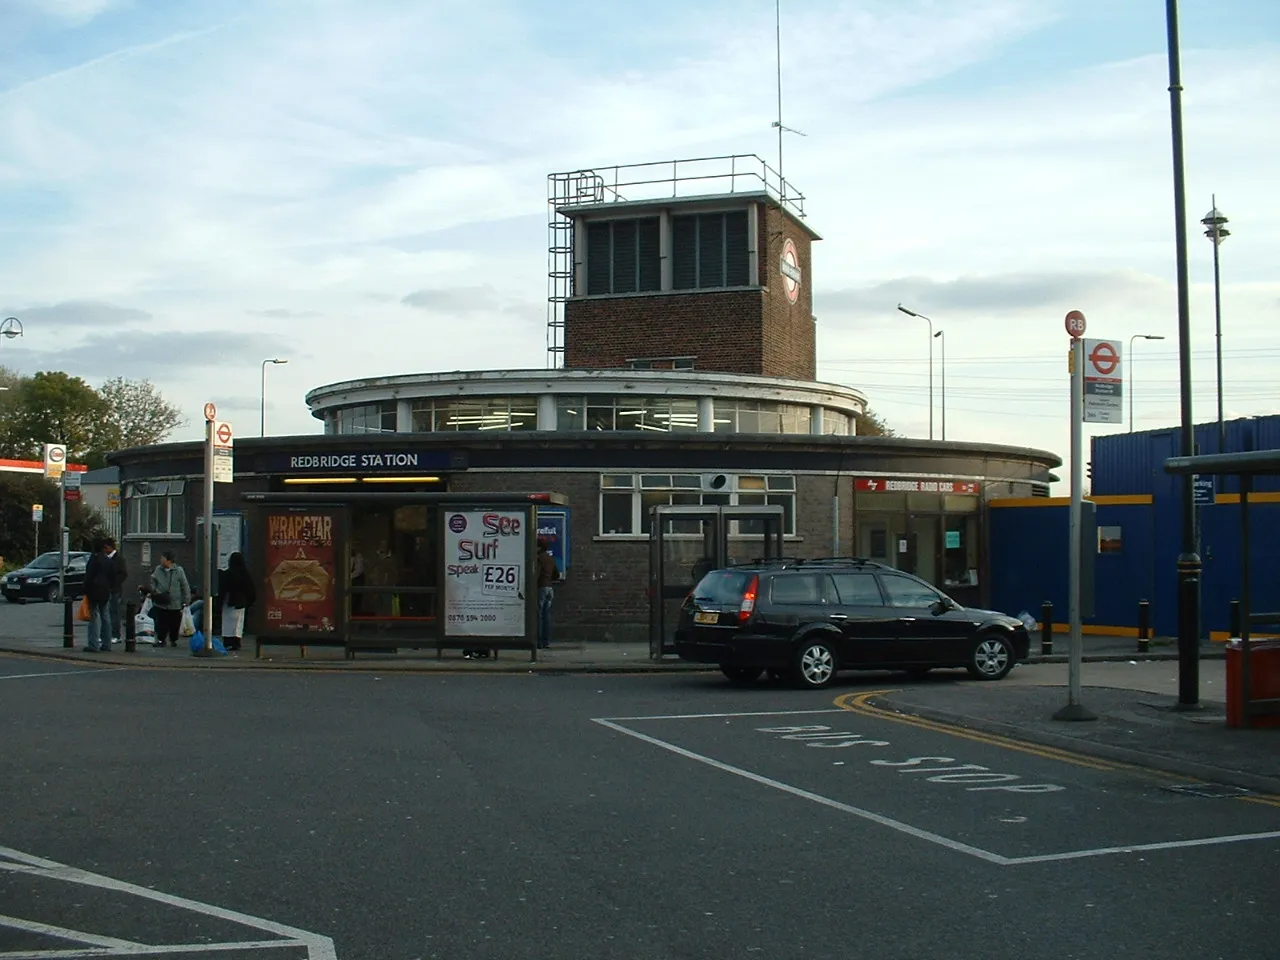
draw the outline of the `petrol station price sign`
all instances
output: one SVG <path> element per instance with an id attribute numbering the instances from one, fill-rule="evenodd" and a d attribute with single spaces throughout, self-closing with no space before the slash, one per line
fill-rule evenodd
<path id="1" fill-rule="evenodd" d="M 524 512 L 487 510 L 483 511 L 456 511 L 448 514 L 445 523 L 445 635 L 455 637 L 502 637 L 523 638 L 526 633 L 525 571 L 527 543 L 526 518 Z"/>

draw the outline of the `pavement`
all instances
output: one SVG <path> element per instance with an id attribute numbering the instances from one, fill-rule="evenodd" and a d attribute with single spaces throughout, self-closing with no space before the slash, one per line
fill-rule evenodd
<path id="1" fill-rule="evenodd" d="M 772 957 L 836 960 L 873 953 L 879 960 L 1166 960 L 1170 957 L 1256 958 L 1275 955 L 1274 905 L 1266 894 L 1280 850 L 1280 798 L 1256 792 L 1194 792 L 1195 781 L 1084 754 L 960 728 L 889 709 L 890 690 L 919 692 L 940 703 L 956 689 L 998 692 L 1013 701 L 1038 688 L 1057 701 L 1061 664 L 1022 665 L 1002 683 L 982 684 L 949 670 L 915 685 L 894 674 L 849 675 L 820 692 L 767 684 L 736 688 L 717 674 L 667 671 L 628 675 L 295 669 L 144 669 L 91 661 L 0 654 L 0 905 L 0 953 L 29 959 L 140 955 L 203 960 L 261 957 L 399 960 L 689 960 Z M 1094 663 L 1086 677 L 1089 703 L 1097 682 L 1163 690 L 1176 672 L 1167 661 Z M 1218 690 L 1220 662 L 1204 665 L 1204 689 Z"/>

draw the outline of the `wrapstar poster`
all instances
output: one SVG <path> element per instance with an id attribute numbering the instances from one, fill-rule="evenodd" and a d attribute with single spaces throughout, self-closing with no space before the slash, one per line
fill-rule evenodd
<path id="1" fill-rule="evenodd" d="M 334 534 L 335 519 L 332 514 L 285 513 L 268 515 L 266 554 L 267 598 L 265 616 L 270 629 L 329 633 L 337 630 L 335 593 L 337 580 Z"/>
<path id="2" fill-rule="evenodd" d="M 524 637 L 526 633 L 526 603 L 524 581 L 526 557 L 526 521 L 523 513 L 495 511 L 458 511 L 447 514 L 444 527 L 446 572 L 445 599 L 446 635 L 456 637 Z"/>

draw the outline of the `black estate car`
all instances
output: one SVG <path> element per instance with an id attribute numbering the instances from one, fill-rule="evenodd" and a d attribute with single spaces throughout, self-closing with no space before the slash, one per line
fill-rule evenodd
<path id="1" fill-rule="evenodd" d="M 803 686 L 816 688 L 828 685 L 840 669 L 902 669 L 921 676 L 933 667 L 965 667 L 978 680 L 1000 680 L 1029 652 L 1029 636 L 1022 621 L 991 611 L 967 609 L 921 579 L 875 562 L 856 558 L 772 561 L 713 570 L 705 576 L 683 603 L 675 638 L 677 652 L 683 660 L 718 664 L 731 681 L 751 684 L 767 670 L 772 677 L 795 677 Z"/>
<path id="2" fill-rule="evenodd" d="M 60 552 L 48 552 L 38 556 L 29 564 L 0 578 L 0 589 L 8 601 L 15 602 L 25 599 L 42 599 L 52 602 L 58 599 L 58 571 L 60 560 Z M 65 575 L 66 592 L 72 599 L 82 594 L 86 567 L 90 554 L 86 552 L 75 551 L 68 554 L 68 565 Z"/>

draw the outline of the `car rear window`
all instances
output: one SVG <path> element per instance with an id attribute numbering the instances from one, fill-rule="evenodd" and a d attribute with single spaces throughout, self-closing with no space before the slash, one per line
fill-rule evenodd
<path id="1" fill-rule="evenodd" d="M 744 594 L 754 574 L 740 571 L 724 570 L 717 570 L 705 575 L 693 591 L 696 600 L 720 603 L 736 603 L 742 600 Z"/>

